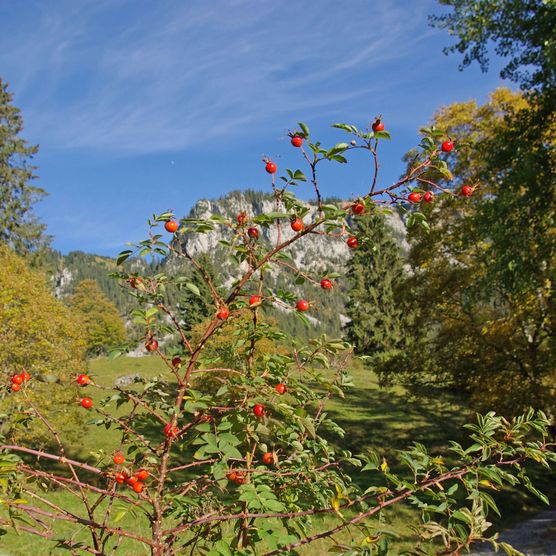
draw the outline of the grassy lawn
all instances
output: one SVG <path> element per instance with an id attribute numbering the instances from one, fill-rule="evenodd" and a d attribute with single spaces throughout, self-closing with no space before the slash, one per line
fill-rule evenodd
<path id="1" fill-rule="evenodd" d="M 433 399 L 415 400 L 408 397 L 402 389 L 380 390 L 373 374 L 362 368 L 357 368 L 353 370 L 354 386 L 348 393 L 345 400 L 337 399 L 330 404 L 328 413 L 346 430 L 345 438 L 340 441 L 343 447 L 355 453 L 371 448 L 378 450 L 387 458 L 391 467 L 396 468 L 396 450 L 405 448 L 413 441 L 421 442 L 436 452 L 444 452 L 449 439 L 462 440 L 465 435 L 462 425 L 472 419 L 473 415 L 456 401 L 445 396 L 438 396 Z M 139 358 L 97 359 L 90 362 L 91 373 L 97 383 L 110 388 L 120 376 L 138 374 L 151 377 L 162 372 L 168 377 L 167 370 L 158 358 L 154 357 Z M 83 458 L 102 447 L 108 454 L 118 447 L 120 434 L 116 431 L 94 426 L 90 426 L 73 452 Z M 2 538 L 0 553 L 15 556 L 33 554 L 49 554 L 54 544 L 29 535 L 10 533 Z M 530 499 L 510 493 L 505 493 L 500 497 L 503 506 L 512 510 L 503 524 L 507 524 L 523 515 L 523 511 L 534 511 L 540 509 L 539 504 Z M 414 522 L 414 515 L 409 508 L 398 508 L 392 515 L 392 522 L 388 526 L 400 534 L 400 541 L 396 546 L 396 551 L 412 546 L 407 540 L 410 525 Z M 138 556 L 146 553 L 144 547 L 134 541 L 124 541 L 117 551 L 118 556 Z M 132 517 L 128 515 L 118 524 L 139 532 L 146 524 L 145 517 Z M 309 556 L 315 556 L 327 553 L 328 542 L 319 540 L 300 552 Z M 76 500 L 61 492 L 53 495 L 59 503 L 76 511 Z M 315 531 L 322 530 L 324 526 L 337 524 L 337 519 L 327 517 L 315 522 Z M 364 487 L 364 478 L 354 469 L 353 478 Z M 343 533 L 334 537 L 337 542 L 349 539 L 349 534 Z M 69 534 L 72 528 L 62 525 L 58 531 Z M 81 539 L 89 538 L 87 531 L 81 531 L 76 538 Z M 547 476 L 544 481 L 546 486 L 554 477 Z M 54 548 L 53 554 L 68 553 Z M 332 441 L 338 442 L 337 437 L 331 437 Z"/>

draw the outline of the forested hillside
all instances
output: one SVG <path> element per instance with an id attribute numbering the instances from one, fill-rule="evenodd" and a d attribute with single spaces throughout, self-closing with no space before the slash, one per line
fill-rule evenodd
<path id="1" fill-rule="evenodd" d="M 95 279 L 103 293 L 117 306 L 124 317 L 130 308 L 130 300 L 119 282 L 110 276 L 116 269 L 115 259 L 76 251 L 64 256 L 56 252 L 50 252 L 48 260 L 54 290 L 58 297 L 65 298 L 74 292 L 76 285 L 82 280 Z M 322 333 L 337 336 L 348 321 L 345 308 L 347 295 L 331 295 L 312 284 L 306 284 L 301 276 L 296 277 L 284 266 L 280 272 L 274 272 L 270 278 L 275 290 L 288 289 L 293 279 L 299 296 L 311 299 L 316 309 L 309 326 L 276 308 L 269 311 L 281 327 L 285 327 L 292 333 L 307 337 Z M 231 192 L 225 196 L 212 200 L 202 199 L 197 202 L 186 217 L 200 219 L 211 214 L 218 214 L 233 221 L 241 211 L 253 216 L 272 209 L 271 197 L 266 193 L 250 190 Z M 332 272 L 341 272 L 349 255 L 349 250 L 343 241 L 323 241 L 322 236 L 316 235 L 295 250 L 295 260 L 299 267 L 311 272 L 320 271 L 323 277 Z M 207 264 L 217 271 L 218 283 L 224 287 L 229 286 L 234 279 L 236 270 L 224 254 L 227 248 L 222 242 L 228 239 L 225 226 L 220 226 L 209 234 L 191 236 L 181 235 L 189 253 L 206 255 Z M 203 286 L 201 277 L 195 275 L 189 264 L 174 257 L 154 262 L 135 258 L 126 264 L 127 269 L 153 273 L 160 271 L 169 271 L 191 278 L 199 287 Z M 181 305 L 183 318 L 196 325 L 211 308 L 201 308 L 195 295 L 175 292 L 168 290 L 168 300 L 171 306 Z M 406 250 L 405 231 L 401 217 L 395 213 L 386 217 L 388 225 L 384 228 L 392 239 Z M 277 232 L 262 229 L 261 240 L 269 243 L 275 241 Z M 334 284 L 340 292 L 347 292 L 346 282 L 343 278 Z M 284 238 L 292 233 L 286 222 L 280 232 Z M 308 203 L 311 208 L 307 219 L 311 218 L 316 209 L 315 205 Z M 341 203 L 340 199 L 327 199 L 327 202 Z M 182 223 L 187 227 L 185 218 Z"/>

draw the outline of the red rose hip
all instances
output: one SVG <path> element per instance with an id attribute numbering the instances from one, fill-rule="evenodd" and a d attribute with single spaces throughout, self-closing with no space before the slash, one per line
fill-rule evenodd
<path id="1" fill-rule="evenodd" d="M 222 306 L 216 315 L 216 317 L 220 320 L 226 320 L 229 316 L 229 310 L 226 306 Z"/>
<path id="2" fill-rule="evenodd" d="M 447 153 L 452 151 L 454 146 L 452 141 L 447 140 L 442 143 L 441 148 L 442 151 Z"/>
<path id="3" fill-rule="evenodd" d="M 296 135 L 291 138 L 291 143 L 294 147 L 299 148 L 301 147 L 303 143 L 303 139 L 301 136 L 297 135 Z"/>
<path id="4" fill-rule="evenodd" d="M 242 485 L 246 483 L 247 482 L 247 478 L 246 478 L 244 473 L 237 473 L 234 482 L 238 485 Z"/>
<path id="5" fill-rule="evenodd" d="M 361 202 L 357 202 L 352 205 L 351 209 L 353 214 L 358 215 L 360 215 L 364 213 L 365 209 L 365 205 Z"/>
<path id="6" fill-rule="evenodd" d="M 253 413 L 258 417 L 260 417 L 264 415 L 266 410 L 264 405 L 260 404 L 256 404 L 253 408 Z"/>
<path id="7" fill-rule="evenodd" d="M 429 203 L 433 201 L 434 199 L 434 195 L 432 192 L 428 191 L 424 194 L 423 198 L 426 203 Z"/>
<path id="8" fill-rule="evenodd" d="M 173 220 L 168 220 L 165 224 L 165 228 L 167 232 L 171 233 L 175 233 L 176 232 L 178 228 L 178 224 L 177 221 Z"/>
<path id="9" fill-rule="evenodd" d="M 299 299 L 296 304 L 296 309 L 301 312 L 304 312 L 308 310 L 309 308 L 309 303 L 307 300 L 303 299 Z"/>
<path id="10" fill-rule="evenodd" d="M 299 232 L 304 229 L 304 224 L 301 218 L 295 218 L 291 223 L 291 229 L 296 232 Z"/>
<path id="11" fill-rule="evenodd" d="M 76 382 L 81 386 L 83 386 L 88 385 L 91 381 L 90 377 L 86 374 L 82 373 L 76 378 Z"/>
<path id="12" fill-rule="evenodd" d="M 354 249 L 358 247 L 359 246 L 358 239 L 354 236 L 352 236 L 348 238 L 347 242 L 346 242 L 349 248 Z"/>
<path id="13" fill-rule="evenodd" d="M 148 471 L 144 469 L 140 469 L 137 473 L 136 475 L 139 481 L 144 481 L 149 477 L 149 473 Z"/>
<path id="14" fill-rule="evenodd" d="M 93 401 L 92 399 L 88 397 L 83 397 L 80 402 L 83 408 L 88 409 L 90 409 L 93 405 Z"/>
<path id="15" fill-rule="evenodd" d="M 286 384 L 280 383 L 275 386 L 275 388 L 276 392 L 281 395 L 283 395 L 287 390 Z"/>
<path id="16" fill-rule="evenodd" d="M 470 186 L 467 185 L 462 187 L 461 194 L 466 197 L 471 197 L 473 193 L 473 188 Z"/>
<path id="17" fill-rule="evenodd" d="M 154 339 L 151 339 L 145 343 L 145 349 L 149 352 L 153 352 L 157 350 L 159 345 L 157 340 L 153 338 Z"/>
<path id="18" fill-rule="evenodd" d="M 416 192 L 409 193 L 408 200 L 413 203 L 417 203 L 421 201 L 421 196 L 420 194 Z"/>
<path id="19" fill-rule="evenodd" d="M 267 465 L 274 463 L 274 457 L 273 453 L 269 452 L 267 452 L 263 454 L 262 459 L 263 463 L 264 463 Z"/>
<path id="20" fill-rule="evenodd" d="M 178 433 L 178 428 L 176 427 L 172 427 L 171 423 L 167 423 L 164 428 L 164 434 L 168 437 L 176 437 Z"/>
<path id="21" fill-rule="evenodd" d="M 119 465 L 123 464 L 125 460 L 123 455 L 121 452 L 117 452 L 114 456 L 113 458 L 113 462 L 117 465 Z"/>
<path id="22" fill-rule="evenodd" d="M 376 132 L 383 131 L 385 127 L 383 122 L 379 119 L 378 119 L 372 124 L 372 128 L 373 132 Z"/>
<path id="23" fill-rule="evenodd" d="M 277 165 L 273 162 L 267 162 L 266 166 L 265 167 L 266 172 L 270 174 L 274 174 L 277 170 Z"/>
<path id="24" fill-rule="evenodd" d="M 250 238 L 257 239 L 259 236 L 259 232 L 257 228 L 253 227 L 252 227 L 248 229 L 248 234 Z"/>
<path id="25" fill-rule="evenodd" d="M 323 279 L 320 283 L 322 289 L 323 289 L 327 290 L 332 288 L 333 286 L 333 284 L 331 280 L 327 279 Z"/>

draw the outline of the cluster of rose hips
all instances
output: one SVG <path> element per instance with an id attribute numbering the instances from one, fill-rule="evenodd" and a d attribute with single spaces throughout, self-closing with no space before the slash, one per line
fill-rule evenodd
<path id="1" fill-rule="evenodd" d="M 434 201 L 434 194 L 428 190 L 423 196 L 417 192 L 411 192 L 408 196 L 408 200 L 412 203 L 418 203 L 422 200 L 427 203 Z M 290 223 L 292 230 L 298 233 L 302 231 L 305 227 L 302 218 L 296 217 Z M 291 143 L 294 147 L 299 148 L 303 145 L 303 136 L 295 132 L 290 135 L 291 139 Z M 266 172 L 272 175 L 276 173 L 278 165 L 270 160 L 264 159 Z M 352 205 L 352 211 L 356 216 L 361 214 L 366 210 L 364 205 L 360 200 Z M 445 140 L 441 145 L 441 151 L 445 153 L 451 152 L 455 146 L 452 140 Z M 378 117 L 372 125 L 373 132 L 379 132 L 384 131 L 385 127 L 384 122 Z M 170 233 L 175 233 L 178 228 L 178 223 L 174 220 L 168 220 L 165 224 L 165 229 Z M 354 249 L 359 246 L 358 239 L 354 236 L 350 236 L 347 241 L 348 248 Z M 258 239 L 259 235 L 259 230 L 255 227 L 250 227 L 247 231 L 249 237 L 253 239 Z M 473 188 L 467 185 L 462 188 L 461 193 L 464 197 L 470 197 L 473 193 Z M 240 213 L 237 218 L 238 224 L 243 226 L 247 221 L 247 215 L 244 213 Z M 133 288 L 137 288 L 136 284 L 133 278 L 129 280 Z M 216 315 L 223 320 L 227 318 L 224 313 Z"/>
<path id="2" fill-rule="evenodd" d="M 255 416 L 259 417 L 263 417 L 266 413 L 266 407 L 262 404 L 258 403 L 253 406 L 253 412 Z M 276 392 L 281 395 L 285 394 L 287 391 L 287 386 L 283 383 L 278 383 L 275 387 Z"/>
<path id="3" fill-rule="evenodd" d="M 27 371 L 23 371 L 22 373 L 16 374 L 11 377 L 11 388 L 12 392 L 17 392 L 21 389 L 21 385 L 25 382 L 30 380 L 30 375 Z"/>
<path id="4" fill-rule="evenodd" d="M 238 485 L 244 484 L 248 481 L 244 472 L 240 471 L 231 470 L 226 474 L 226 478 L 230 481 Z M 271 465 L 275 463 L 275 454 L 271 452 L 265 452 L 261 458 L 262 462 L 267 465 Z"/>
<path id="5" fill-rule="evenodd" d="M 422 200 L 428 203 L 432 202 L 434 200 L 434 196 L 432 192 L 428 191 L 422 196 L 421 195 L 421 194 L 417 192 L 411 192 L 408 196 L 408 200 L 413 203 L 417 203 L 421 201 Z"/>
<path id="6" fill-rule="evenodd" d="M 434 200 L 434 196 L 432 192 L 428 191 L 422 196 L 417 192 L 411 192 L 408 196 L 408 200 L 412 203 L 418 203 L 422 200 L 428 203 L 432 202 Z M 471 197 L 473 193 L 473 187 L 468 185 L 464 185 L 461 190 L 461 195 L 465 197 Z"/>
<path id="7" fill-rule="evenodd" d="M 149 472 L 144 469 L 139 469 L 136 473 L 129 475 L 124 471 L 117 472 L 114 477 L 116 482 L 119 484 L 127 484 L 137 493 L 141 493 L 145 486 L 145 481 L 149 476 Z M 113 459 L 114 464 L 121 465 L 124 463 L 125 459 L 121 452 L 115 452 Z"/>
<path id="8" fill-rule="evenodd" d="M 87 374 L 83 373 L 77 376 L 76 381 L 78 385 L 83 387 L 89 385 L 92 381 L 90 377 Z M 81 406 L 86 409 L 92 408 L 93 404 L 93 400 L 89 397 L 83 397 L 80 401 Z"/>
<path id="9" fill-rule="evenodd" d="M 246 479 L 245 473 L 236 471 L 231 471 L 226 474 L 226 476 L 229 481 L 233 482 L 238 485 L 241 485 L 246 483 L 247 481 L 247 477 Z"/>
<path id="10" fill-rule="evenodd" d="M 167 423 L 164 428 L 163 431 L 165 435 L 169 438 L 174 438 L 178 436 L 179 432 L 179 428 L 175 426 L 171 426 L 173 425 L 171 423 Z"/>
<path id="11" fill-rule="evenodd" d="M 431 191 L 426 191 L 423 196 L 417 192 L 412 192 L 409 194 L 407 199 L 412 203 L 418 203 L 422 200 L 427 203 L 431 203 L 434 199 L 434 195 Z M 454 147 L 453 141 L 449 140 L 445 140 L 441 145 L 441 152 L 448 153 L 452 151 Z M 473 187 L 471 186 L 467 185 L 462 187 L 461 191 L 461 195 L 465 197 L 471 197 L 473 193 Z"/>
<path id="12" fill-rule="evenodd" d="M 257 294 L 254 294 L 249 297 L 249 307 L 254 308 L 259 307 L 263 301 L 263 297 Z M 299 299 L 296 303 L 296 309 L 300 312 L 306 312 L 310 307 L 310 303 L 304 299 Z M 229 309 L 225 306 L 221 306 L 215 316 L 220 320 L 226 320 L 230 314 Z M 328 290 L 333 287 L 333 282 L 329 279 L 326 278 L 321 280 L 320 285 L 322 289 Z M 146 345 L 148 351 L 148 345 Z"/>
<path id="13" fill-rule="evenodd" d="M 302 219 L 298 217 L 294 217 L 290 222 L 290 226 L 293 231 L 298 232 L 302 231 L 305 227 Z M 259 230 L 255 227 L 249 227 L 247 231 L 248 236 L 252 239 L 259 239 Z M 238 225 L 242 226 L 246 224 L 248 220 L 248 215 L 244 212 L 238 214 L 237 219 Z"/>

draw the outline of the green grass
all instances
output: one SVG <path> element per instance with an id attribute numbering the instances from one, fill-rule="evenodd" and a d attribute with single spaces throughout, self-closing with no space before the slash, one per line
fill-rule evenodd
<path id="1" fill-rule="evenodd" d="M 163 361 L 157 356 L 149 356 L 145 357 L 121 357 L 114 359 L 102 358 L 98 358 L 90 360 L 91 376 L 100 384 L 106 386 L 111 386 L 117 378 L 127 375 L 140 374 L 143 376 L 153 376 L 168 370 Z"/>
<path id="2" fill-rule="evenodd" d="M 449 440 L 462 440 L 466 435 L 461 425 L 473 419 L 471 412 L 455 400 L 444 395 L 424 400 L 411 399 L 402 389 L 380 389 L 374 375 L 363 367 L 352 370 L 354 385 L 343 399 L 335 399 L 330 403 L 328 413 L 347 431 L 343 440 L 330 434 L 330 441 L 337 443 L 356 454 L 368 448 L 374 448 L 386 457 L 391 467 L 396 470 L 396 451 L 405 448 L 414 441 L 421 442 L 437 453 L 445 453 Z M 106 387 L 112 387 L 117 378 L 125 375 L 140 374 L 146 377 L 163 373 L 168 377 L 168 370 L 156 356 L 143 358 L 95 359 L 90 362 L 91 373 L 97 383 Z M 72 447 L 72 453 L 82 458 L 89 458 L 101 448 L 108 454 L 118 447 L 121 433 L 95 426 L 89 426 L 78 445 Z M 2 538 L 0 551 L 11 556 L 48 554 L 53 545 L 47 541 L 25 534 L 19 535 L 12 532 Z M 528 513 L 541 509 L 534 499 L 506 491 L 500 497 L 502 507 L 512 511 L 505 513 L 501 525 L 506 525 Z M 395 550 L 412 547 L 408 535 L 410 526 L 415 520 L 415 514 L 408 507 L 400 507 L 392 513 L 392 523 L 387 524 L 401 536 Z M 145 548 L 133 541 L 124 541 L 117 552 L 118 556 L 138 556 L 145 553 Z M 51 495 L 63 506 L 77 512 L 79 501 L 68 494 L 58 492 Z M 315 556 L 327 553 L 328 541 L 318 541 L 305 548 L 301 553 L 308 556 Z M 126 528 L 139 531 L 146 525 L 146 521 L 125 516 L 119 524 Z M 315 520 L 314 527 L 316 531 L 337 522 L 333 517 Z M 366 478 L 354 468 L 352 475 L 355 481 L 364 487 Z M 74 529 L 63 524 L 56 530 L 66 536 Z M 334 537 L 337 542 L 349 540 L 349 533 L 344 532 Z M 555 477 L 544 474 L 545 487 Z M 85 530 L 78 534 L 77 539 L 86 539 L 88 534 Z M 56 549 L 53 554 L 63 553 Z"/>
<path id="3" fill-rule="evenodd" d="M 96 383 L 103 387 L 112 388 L 118 378 L 131 375 L 140 375 L 144 377 L 155 376 L 164 373 L 166 378 L 172 377 L 159 357 L 154 356 L 140 358 L 122 357 L 114 359 L 102 358 L 94 359 L 89 362 L 90 375 Z M 88 458 L 91 452 L 97 452 L 100 446 L 106 453 L 111 453 L 118 448 L 121 438 L 121 433 L 114 428 L 106 429 L 104 427 L 92 426 L 87 428 L 86 433 L 82 437 L 78 446 L 72 446 L 72 454 L 79 458 Z M 129 407 L 123 406 L 118 409 L 114 405 L 108 409 L 116 416 L 122 415 Z M 101 397 L 100 392 L 90 389 L 86 392 L 95 399 Z"/>

